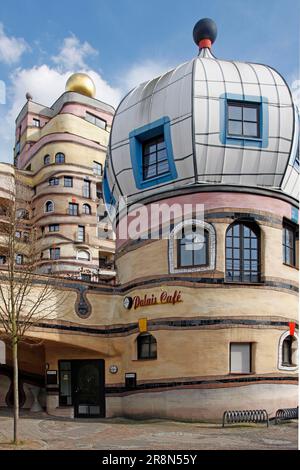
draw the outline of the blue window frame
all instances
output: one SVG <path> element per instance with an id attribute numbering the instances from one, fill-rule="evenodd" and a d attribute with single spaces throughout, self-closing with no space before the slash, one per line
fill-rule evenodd
<path id="1" fill-rule="evenodd" d="M 149 124 L 134 130 L 129 134 L 130 144 L 130 152 L 131 160 L 136 186 L 139 189 L 143 189 L 173 180 L 177 178 L 177 173 L 173 155 L 170 127 L 170 119 L 166 116 Z"/>
<path id="2" fill-rule="evenodd" d="M 267 98 L 260 96 L 239 95 L 226 93 L 220 96 L 220 141 L 225 145 L 249 146 L 263 148 L 268 147 L 268 102 Z"/>

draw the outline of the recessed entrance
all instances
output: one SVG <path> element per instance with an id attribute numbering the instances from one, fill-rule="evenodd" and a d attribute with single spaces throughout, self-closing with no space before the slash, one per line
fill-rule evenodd
<path id="1" fill-rule="evenodd" d="M 105 393 L 104 389 L 105 385 L 104 376 L 104 360 L 73 360 L 69 361 L 60 361 L 60 406 L 74 405 L 74 417 L 80 418 L 105 417 Z"/>

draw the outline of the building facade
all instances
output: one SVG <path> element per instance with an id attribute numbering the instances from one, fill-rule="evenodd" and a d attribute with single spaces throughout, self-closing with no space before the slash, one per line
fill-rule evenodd
<path id="1" fill-rule="evenodd" d="M 266 408 L 272 417 L 278 408 L 297 406 L 298 290 L 298 223 L 299 115 L 288 86 L 278 72 L 266 65 L 219 60 L 210 51 L 216 36 L 216 25 L 205 18 L 194 27 L 194 39 L 199 48 L 199 56 L 166 73 L 140 85 L 123 98 L 114 115 L 103 179 L 103 193 L 116 235 L 116 285 L 64 279 L 61 288 L 71 292 L 63 319 L 41 325 L 30 332 L 30 337 L 41 339 L 40 354 L 33 358 L 32 350 L 24 345 L 23 383 L 42 384 L 46 375 L 44 403 L 49 414 L 81 417 L 114 416 L 149 417 L 219 421 L 225 409 L 249 409 Z M 188 205 L 190 213 L 181 220 L 171 212 L 168 236 L 164 237 L 165 222 L 159 218 L 151 225 L 154 210 L 168 211 L 175 207 L 183 210 Z M 43 171 L 55 171 L 52 177 L 65 175 L 65 168 L 54 164 L 54 159 Z M 30 171 L 38 171 L 22 156 L 22 143 L 16 164 Z M 67 148 L 56 143 L 47 152 L 54 158 L 60 152 L 67 154 Z M 40 208 L 51 198 L 41 191 Z M 55 199 L 55 191 L 50 195 L 56 205 L 73 199 Z M 86 305 L 86 313 L 81 316 L 80 304 Z M 64 130 L 59 138 L 65 142 Z M 134 226 L 135 236 L 129 231 Z"/>

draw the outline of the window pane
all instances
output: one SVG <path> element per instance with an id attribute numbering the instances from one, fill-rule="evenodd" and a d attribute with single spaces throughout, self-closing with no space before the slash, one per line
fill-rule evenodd
<path id="1" fill-rule="evenodd" d="M 159 161 L 167 159 L 167 154 L 166 149 L 165 149 L 158 151 L 157 156 L 158 161 Z"/>
<path id="2" fill-rule="evenodd" d="M 237 121 L 228 121 L 228 130 L 229 134 L 237 135 L 241 135 L 242 133 L 242 123 Z"/>
<path id="3" fill-rule="evenodd" d="M 197 265 L 203 265 L 207 264 L 206 255 L 206 245 L 201 244 L 194 244 L 194 264 Z"/>
<path id="4" fill-rule="evenodd" d="M 144 153 L 146 154 L 151 153 L 155 153 L 156 151 L 156 143 L 150 143 L 152 144 L 147 144 L 145 145 L 145 149 Z"/>
<path id="5" fill-rule="evenodd" d="M 156 165 L 154 165 L 144 168 L 144 178 L 148 178 L 155 177 L 156 175 Z"/>
<path id="6" fill-rule="evenodd" d="M 239 106 L 228 105 L 228 115 L 229 119 L 242 120 L 242 108 Z"/>
<path id="7" fill-rule="evenodd" d="M 180 265 L 183 266 L 192 266 L 193 264 L 193 255 L 192 244 L 190 243 L 185 244 L 185 243 L 181 245 L 180 250 Z"/>
<path id="8" fill-rule="evenodd" d="M 235 343 L 231 344 L 230 351 L 230 358 L 231 372 L 236 373 L 250 373 L 250 353 L 251 349 L 250 347 L 250 343 Z"/>
<path id="9" fill-rule="evenodd" d="M 158 171 L 157 169 L 158 174 L 160 174 L 165 173 L 169 171 L 169 166 L 168 161 L 163 161 L 165 162 L 159 162 L 158 165 Z"/>
<path id="10" fill-rule="evenodd" d="M 244 132 L 243 132 L 245 136 L 252 136 L 257 137 L 258 135 L 258 131 L 257 124 L 255 123 L 244 122 L 244 127 L 243 125 Z"/>
<path id="11" fill-rule="evenodd" d="M 145 155 L 144 160 L 144 165 L 147 166 L 151 165 L 156 163 L 156 153 L 150 153 L 152 154 Z"/>
<path id="12" fill-rule="evenodd" d="M 248 121 L 257 122 L 257 108 L 255 107 L 244 107 L 243 112 L 243 119 L 244 121 Z"/>

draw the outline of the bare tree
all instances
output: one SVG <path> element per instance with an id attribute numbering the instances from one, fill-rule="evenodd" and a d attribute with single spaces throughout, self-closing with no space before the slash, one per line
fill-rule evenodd
<path id="1" fill-rule="evenodd" d="M 30 210 L 28 190 L 22 182 L 12 177 L 10 188 L 7 192 L 8 198 L 1 201 L 0 220 L 0 254 L 1 258 L 0 283 L 0 330 L 12 349 L 13 371 L 14 419 L 13 442 L 18 444 L 19 398 L 19 383 L 18 346 L 19 342 L 26 339 L 28 331 L 41 323 L 45 319 L 57 318 L 57 314 L 66 300 L 67 294 L 59 289 L 59 280 L 53 275 L 49 276 L 38 274 L 38 269 L 45 240 L 43 238 L 41 228 L 36 224 L 30 214 Z"/>

